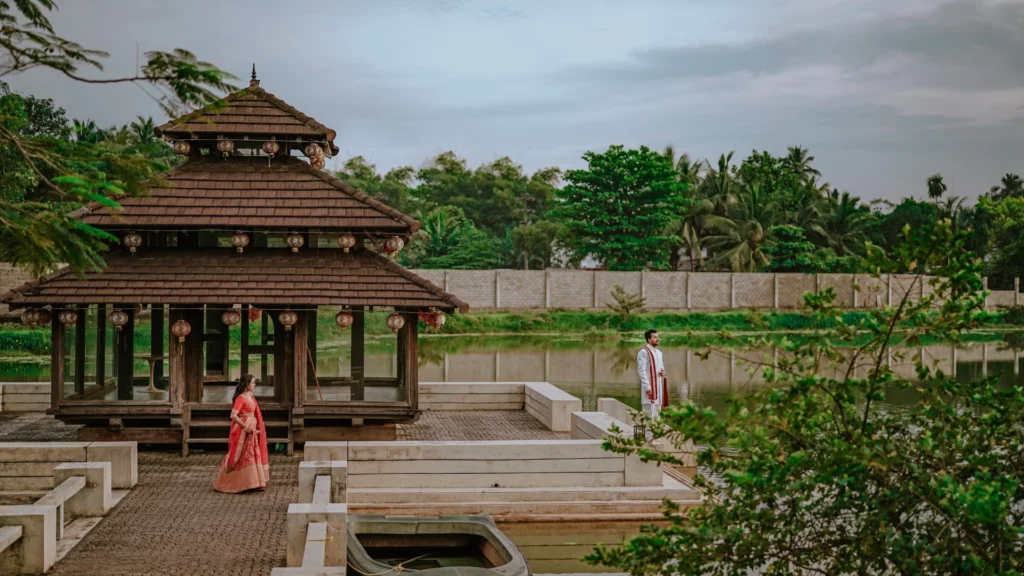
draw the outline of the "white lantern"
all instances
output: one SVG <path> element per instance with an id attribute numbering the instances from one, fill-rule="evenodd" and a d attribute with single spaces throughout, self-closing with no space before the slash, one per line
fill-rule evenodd
<path id="1" fill-rule="evenodd" d="M 293 326 L 297 323 L 297 315 L 294 311 L 286 310 L 280 313 L 278 317 L 279 320 L 284 327 L 285 331 L 291 331 Z"/>
<path id="2" fill-rule="evenodd" d="M 293 252 L 298 252 L 300 248 L 304 245 L 304 237 L 300 234 L 294 233 L 289 235 L 286 240 L 287 245 L 291 248 Z"/>
<path id="3" fill-rule="evenodd" d="M 179 140 L 174 142 L 173 148 L 175 152 L 179 155 L 184 156 L 189 156 L 191 149 L 190 143 L 183 140 Z"/>
<path id="4" fill-rule="evenodd" d="M 270 140 L 263 143 L 262 148 L 263 152 L 272 158 L 279 151 L 280 147 L 279 143 L 277 143 L 275 137 L 272 136 Z"/>
<path id="5" fill-rule="evenodd" d="M 335 319 L 336 325 L 343 329 L 350 327 L 354 323 L 354 318 L 350 312 L 342 311 L 335 315 Z"/>
<path id="6" fill-rule="evenodd" d="M 117 309 L 111 312 L 108 316 L 109 321 L 114 327 L 116 332 L 118 332 L 128 323 L 128 316 L 125 311 Z"/>
<path id="7" fill-rule="evenodd" d="M 387 239 L 384 244 L 384 250 L 389 256 L 393 256 L 403 248 L 404 248 L 405 244 L 404 240 L 398 236 L 394 236 Z"/>
<path id="8" fill-rule="evenodd" d="M 386 320 L 386 324 L 392 331 L 396 333 L 403 328 L 405 324 L 405 320 L 403 316 L 398 312 L 394 312 L 388 316 Z"/>
<path id="9" fill-rule="evenodd" d="M 78 317 L 77 313 L 72 310 L 61 310 L 58 315 L 58 318 L 61 323 L 66 326 L 76 324 Z"/>
<path id="10" fill-rule="evenodd" d="M 231 327 L 238 324 L 241 320 L 241 315 L 239 311 L 233 308 L 226 311 L 222 314 L 221 319 L 226 326 Z"/>
<path id="11" fill-rule="evenodd" d="M 123 240 L 123 244 L 129 249 L 130 253 L 134 254 L 137 248 L 141 246 L 143 241 L 142 237 L 138 234 L 134 232 L 130 232 L 124 236 Z"/>
<path id="12" fill-rule="evenodd" d="M 236 249 L 237 253 L 241 253 L 245 250 L 243 249 L 248 246 L 250 242 L 249 236 L 243 232 L 239 231 L 234 234 L 231 239 L 232 244 Z"/>
<path id="13" fill-rule="evenodd" d="M 23 311 L 21 318 L 24 325 L 33 326 L 40 323 L 40 310 L 33 308 L 28 308 Z"/>
<path id="14" fill-rule="evenodd" d="M 221 152 L 224 157 L 228 157 L 234 150 L 235 146 L 232 140 L 222 139 L 217 140 L 217 149 Z"/>

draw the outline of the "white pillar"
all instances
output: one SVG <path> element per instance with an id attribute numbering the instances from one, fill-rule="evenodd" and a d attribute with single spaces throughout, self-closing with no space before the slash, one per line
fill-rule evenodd
<path id="1" fill-rule="evenodd" d="M 886 306 L 892 306 L 892 274 L 888 274 L 886 283 L 887 287 L 887 295 Z"/>
<path id="2" fill-rule="evenodd" d="M 595 270 L 592 277 L 593 279 L 593 298 L 592 307 L 596 309 L 598 306 L 598 286 L 597 271 Z"/>
<path id="3" fill-rule="evenodd" d="M 988 376 L 988 348 L 987 344 L 983 344 L 982 365 L 982 373 L 983 377 Z"/>
<path id="4" fill-rule="evenodd" d="M 736 307 L 736 293 L 734 277 L 736 273 L 730 272 L 729 276 L 730 294 L 730 308 L 735 309 Z"/>
<path id="5" fill-rule="evenodd" d="M 500 375 L 500 352 L 496 351 L 494 359 L 494 382 L 501 382 Z"/>
<path id="6" fill-rule="evenodd" d="M 501 271 L 495 271 L 495 308 L 500 309 L 501 305 L 501 300 L 500 281 Z"/>
<path id="7" fill-rule="evenodd" d="M 687 271 L 686 276 L 686 307 L 688 310 L 692 308 L 692 286 L 693 274 Z"/>
<path id="8" fill-rule="evenodd" d="M 1019 307 L 1020 303 L 1020 278 L 1015 276 L 1014 283 L 1014 305 Z"/>
<path id="9" fill-rule="evenodd" d="M 544 277 L 544 292 L 545 290 L 544 303 L 545 309 L 550 308 L 550 271 L 545 270 Z"/>
<path id="10" fill-rule="evenodd" d="M 986 293 L 988 290 L 988 278 L 984 276 L 983 281 L 983 289 Z M 989 299 L 987 295 L 986 296 L 984 302 L 984 307 L 986 310 L 989 306 Z"/>
<path id="11" fill-rule="evenodd" d="M 858 308 L 858 291 L 857 287 L 856 274 L 852 274 L 851 279 L 852 307 L 855 309 Z"/>
<path id="12" fill-rule="evenodd" d="M 773 273 L 773 289 L 774 293 L 773 300 L 773 308 L 777 310 L 779 307 L 779 280 L 778 273 Z"/>

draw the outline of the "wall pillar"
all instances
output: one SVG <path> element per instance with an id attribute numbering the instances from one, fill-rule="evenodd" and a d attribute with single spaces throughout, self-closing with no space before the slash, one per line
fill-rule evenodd
<path id="1" fill-rule="evenodd" d="M 735 310 L 736 306 L 736 298 L 735 277 L 735 273 L 730 272 L 729 277 L 730 299 L 730 308 Z"/>
<path id="2" fill-rule="evenodd" d="M 892 306 L 892 274 L 888 274 L 886 282 L 887 291 L 886 306 Z"/>
<path id="3" fill-rule="evenodd" d="M 59 407 L 60 401 L 63 395 L 63 391 L 65 375 L 65 357 L 64 350 L 65 326 L 59 321 L 59 314 L 55 311 L 51 311 L 51 408 L 55 410 Z"/>
<path id="4" fill-rule="evenodd" d="M 593 286 L 593 296 L 592 307 L 596 309 L 598 306 L 598 287 L 597 272 L 595 269 L 592 276 Z"/>
<path id="5" fill-rule="evenodd" d="M 499 271 L 494 271 L 495 293 L 495 308 L 500 310 L 501 304 L 501 282 L 500 284 L 501 272 Z"/>
<path id="6" fill-rule="evenodd" d="M 856 274 L 851 274 L 851 287 L 852 301 L 852 305 L 854 309 L 858 308 L 858 298 L 859 294 L 858 285 L 856 279 Z"/>
<path id="7" fill-rule="evenodd" d="M 778 273 L 773 273 L 773 308 L 778 311 L 779 308 L 779 278 Z"/>
<path id="8" fill-rule="evenodd" d="M 550 309 L 550 276 L 551 274 L 549 270 L 545 270 L 544 275 L 544 305 L 545 309 Z"/>
<path id="9" fill-rule="evenodd" d="M 989 287 L 988 277 L 983 277 L 983 291 L 988 292 Z M 989 298 L 987 294 L 986 295 L 984 301 L 984 308 L 988 310 L 989 304 Z"/>
<path id="10" fill-rule="evenodd" d="M 1014 305 L 1019 307 L 1020 303 L 1020 278 L 1015 276 L 1014 281 Z"/>
<path id="11" fill-rule="evenodd" d="M 686 308 L 690 311 L 692 308 L 692 286 L 693 274 L 687 271 L 686 276 Z"/>

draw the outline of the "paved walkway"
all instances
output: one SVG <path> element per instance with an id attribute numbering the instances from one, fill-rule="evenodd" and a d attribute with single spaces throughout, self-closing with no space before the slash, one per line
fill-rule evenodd
<path id="1" fill-rule="evenodd" d="M 267 576 L 273 567 L 285 565 L 285 523 L 288 504 L 297 501 L 297 473 L 300 456 L 271 455 L 271 481 L 266 491 L 235 495 L 219 494 L 211 488 L 222 454 L 195 454 L 183 459 L 177 451 L 161 453 L 145 452 L 139 454 L 139 483 L 109 515 L 49 573 L 56 576 Z M 552 432 L 524 412 L 495 412 L 426 412 L 416 424 L 398 426 L 398 440 L 487 440 L 568 438 L 568 434 Z M 75 441 L 77 429 L 41 414 L 0 414 L 0 442 L 21 441 Z"/>

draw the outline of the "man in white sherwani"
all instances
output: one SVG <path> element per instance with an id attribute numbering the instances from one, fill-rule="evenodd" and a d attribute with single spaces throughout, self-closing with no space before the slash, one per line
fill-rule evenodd
<path id="1" fill-rule="evenodd" d="M 641 385 L 641 404 L 644 413 L 654 419 L 660 414 L 661 409 L 668 406 L 668 390 L 662 353 L 658 348 L 659 342 L 657 330 L 651 329 L 646 331 L 644 335 L 647 343 L 638 353 L 637 358 L 638 373 Z M 649 443 L 652 439 L 652 431 L 648 428 L 646 438 Z"/>

